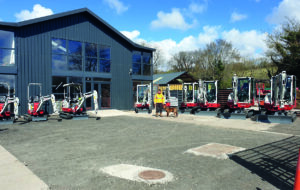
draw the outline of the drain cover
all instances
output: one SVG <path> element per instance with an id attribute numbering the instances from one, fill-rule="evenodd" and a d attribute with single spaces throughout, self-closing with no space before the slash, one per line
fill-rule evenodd
<path id="1" fill-rule="evenodd" d="M 155 170 L 147 170 L 142 172 L 141 172 L 137 175 L 141 178 L 145 180 L 156 180 L 164 178 L 166 176 L 164 172 L 159 171 Z"/>

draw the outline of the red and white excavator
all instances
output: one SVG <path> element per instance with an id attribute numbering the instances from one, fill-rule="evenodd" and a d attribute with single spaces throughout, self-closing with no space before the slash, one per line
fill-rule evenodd
<path id="1" fill-rule="evenodd" d="M 80 120 L 87 119 L 89 118 L 88 114 L 87 114 L 85 109 L 84 104 L 87 98 L 89 98 L 93 97 L 94 109 L 96 115 L 97 115 L 98 109 L 98 95 L 97 91 L 82 93 L 81 89 L 82 85 L 83 84 L 75 83 L 69 83 L 63 85 L 64 89 L 64 98 L 62 102 L 62 108 L 60 113 L 59 114 L 61 118 L 66 119 Z M 96 116 L 96 120 L 98 120 L 101 118 Z"/>
<path id="2" fill-rule="evenodd" d="M 48 113 L 45 106 L 49 101 L 51 101 L 54 113 L 58 113 L 57 106 L 55 101 L 55 97 L 53 94 L 44 96 L 42 96 L 42 84 L 40 83 L 29 83 L 27 89 L 28 105 L 28 109 L 27 114 L 24 115 L 24 119 L 27 121 L 44 121 L 48 120 Z M 38 95 L 32 96 L 30 96 L 30 87 L 34 87 L 32 86 L 36 86 L 39 88 L 39 92 Z"/>
<path id="3" fill-rule="evenodd" d="M 141 85 L 137 85 L 136 97 L 135 108 L 135 112 L 138 113 L 142 111 L 147 111 L 150 115 L 152 112 L 152 97 L 151 88 L 151 84 L 139 84 Z"/>
<path id="4" fill-rule="evenodd" d="M 199 86 L 198 99 L 199 105 L 191 110 L 191 114 L 200 115 L 211 115 L 215 116 L 217 111 L 220 109 L 221 105 L 222 104 L 218 103 L 218 81 L 207 81 L 199 80 Z"/>
<path id="5" fill-rule="evenodd" d="M 253 116 L 253 120 L 264 122 L 273 123 L 291 123 L 295 121 L 297 117 L 296 116 L 296 112 L 292 111 L 296 106 L 296 76 L 292 75 L 287 75 L 285 71 L 281 71 L 283 72 L 271 78 L 271 92 L 265 97 L 264 101 L 264 105 L 262 109 L 260 114 Z"/>
<path id="6" fill-rule="evenodd" d="M 259 107 L 263 107 L 264 105 L 264 99 L 267 94 L 271 92 L 271 89 L 270 91 L 268 87 L 267 89 L 267 84 L 269 87 L 270 80 L 260 80 L 256 79 L 255 81 L 256 93 L 256 98 L 255 105 Z"/>
<path id="7" fill-rule="evenodd" d="M 235 74 L 232 79 L 232 84 L 233 92 L 229 94 L 227 104 L 227 109 L 224 110 L 223 114 L 219 114 L 222 118 L 229 119 L 229 118 L 234 119 L 245 119 L 254 115 L 254 109 L 251 107 L 255 105 L 254 90 L 254 79 L 251 77 L 239 77 Z"/>
<path id="8" fill-rule="evenodd" d="M 10 86 L 9 84 L 4 82 L 0 82 L 0 86 L 2 86 L 7 89 L 7 94 L 3 95 L 0 96 L 0 124 L 11 124 L 16 120 L 18 119 L 18 111 L 19 101 L 18 97 L 11 97 L 10 94 Z"/>
<path id="9" fill-rule="evenodd" d="M 197 101 L 198 94 L 199 84 L 196 82 L 192 83 L 183 83 L 183 88 L 182 93 L 183 91 L 183 101 L 180 105 L 179 109 L 181 113 L 185 113 L 186 112 L 190 113 L 191 110 L 199 106 L 198 99 Z"/>

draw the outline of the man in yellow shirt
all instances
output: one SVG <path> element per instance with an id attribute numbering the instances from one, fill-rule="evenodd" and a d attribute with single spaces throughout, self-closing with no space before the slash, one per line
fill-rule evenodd
<path id="1" fill-rule="evenodd" d="M 161 92 L 161 89 L 158 89 L 158 93 L 155 95 L 154 102 L 156 109 L 156 117 L 158 116 L 158 112 L 160 112 L 160 117 L 162 117 L 162 114 L 163 104 L 165 104 L 165 100 L 164 96 Z"/>

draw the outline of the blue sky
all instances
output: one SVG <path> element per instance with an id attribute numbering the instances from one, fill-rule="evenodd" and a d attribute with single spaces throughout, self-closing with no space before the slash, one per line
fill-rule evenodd
<path id="1" fill-rule="evenodd" d="M 145 42 L 161 50 L 164 57 L 167 62 L 173 54 L 179 51 L 186 51 L 202 48 L 208 43 L 220 38 L 224 39 L 231 42 L 235 48 L 239 50 L 242 55 L 251 58 L 262 57 L 267 49 L 265 42 L 268 33 L 272 33 L 287 17 L 300 21 L 300 0 L 191 0 L 153 0 L 149 1 L 133 0 L 54 0 L 25 0 L 27 1 L 0 0 L 0 21 L 14 22 L 67 11 L 84 7 L 88 8 L 102 18 L 129 38 L 138 43 Z"/>

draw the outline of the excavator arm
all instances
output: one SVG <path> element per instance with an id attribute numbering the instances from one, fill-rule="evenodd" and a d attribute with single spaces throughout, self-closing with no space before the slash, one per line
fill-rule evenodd
<path id="1" fill-rule="evenodd" d="M 90 92 L 84 93 L 79 102 L 76 110 L 77 111 L 81 108 L 82 108 L 84 103 L 86 100 L 87 99 L 93 97 L 95 111 L 97 115 L 97 113 L 99 108 L 98 103 L 98 94 L 96 90 L 92 91 L 94 92 Z"/>

